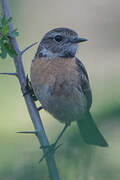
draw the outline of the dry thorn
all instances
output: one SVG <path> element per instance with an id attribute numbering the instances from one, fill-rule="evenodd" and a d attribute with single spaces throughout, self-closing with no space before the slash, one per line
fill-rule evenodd
<path id="1" fill-rule="evenodd" d="M 0 73 L 0 75 L 5 75 L 16 76 L 17 78 L 17 73 Z"/>
<path id="2" fill-rule="evenodd" d="M 17 131 L 19 132 L 15 132 L 17 133 L 30 134 L 37 134 L 37 131 Z"/>
<path id="3" fill-rule="evenodd" d="M 25 52 L 38 43 L 38 41 L 34 43 L 33 43 L 21 51 L 21 55 L 23 55 Z"/>

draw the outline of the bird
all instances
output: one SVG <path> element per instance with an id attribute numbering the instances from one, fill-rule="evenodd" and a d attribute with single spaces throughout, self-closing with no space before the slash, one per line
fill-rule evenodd
<path id="1" fill-rule="evenodd" d="M 43 108 L 54 117 L 58 121 L 65 124 L 65 127 L 58 139 L 60 138 L 65 130 L 72 122 L 76 122 L 78 126 L 81 135 L 86 144 L 93 145 L 104 147 L 108 146 L 107 142 L 98 128 L 96 124 L 91 115 L 90 110 L 92 103 L 92 92 L 89 79 L 88 74 L 82 62 L 76 57 L 76 53 L 78 48 L 79 43 L 87 41 L 87 39 L 79 37 L 78 33 L 73 30 L 69 28 L 59 27 L 61 28 L 56 28 L 51 30 L 45 34 L 41 40 L 31 64 L 30 72 L 31 84 L 36 97 L 40 102 Z"/>

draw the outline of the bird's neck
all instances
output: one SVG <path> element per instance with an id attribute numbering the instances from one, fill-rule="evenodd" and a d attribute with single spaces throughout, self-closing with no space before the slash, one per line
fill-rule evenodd
<path id="1" fill-rule="evenodd" d="M 49 50 L 48 50 L 45 48 L 44 48 L 39 52 L 39 56 L 40 58 L 44 57 L 50 59 L 54 59 L 58 57 L 58 53 L 54 53 Z"/>
<path id="2" fill-rule="evenodd" d="M 42 58 L 40 57 L 45 57 L 49 59 L 64 58 L 71 58 L 75 57 L 75 55 L 76 49 L 71 49 L 68 51 L 64 51 L 60 53 L 61 52 L 53 52 L 45 48 L 43 48 L 37 52 L 35 57 L 37 57 Z"/>

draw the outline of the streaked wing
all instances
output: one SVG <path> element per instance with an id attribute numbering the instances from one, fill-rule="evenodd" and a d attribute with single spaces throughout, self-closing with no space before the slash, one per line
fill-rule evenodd
<path id="1" fill-rule="evenodd" d="M 82 89 L 82 90 L 84 93 L 86 97 L 88 104 L 88 111 L 90 109 L 92 102 L 92 94 L 90 86 L 89 81 L 88 75 L 84 65 L 82 63 L 78 58 L 75 58 L 75 61 L 77 65 L 77 70 L 79 74 L 80 81 L 80 85 Z"/>

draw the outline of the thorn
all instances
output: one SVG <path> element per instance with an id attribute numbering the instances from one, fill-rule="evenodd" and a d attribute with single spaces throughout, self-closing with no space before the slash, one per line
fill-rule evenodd
<path id="1" fill-rule="evenodd" d="M 25 134 L 23 133 L 28 134 L 37 134 L 37 131 L 19 131 L 15 133 L 22 133 Z"/>
<path id="2" fill-rule="evenodd" d="M 22 55 L 23 54 L 32 47 L 38 43 L 38 41 L 34 43 L 33 43 L 24 49 L 22 50 L 20 54 Z"/>
<path id="3" fill-rule="evenodd" d="M 0 75 L 7 75 L 16 76 L 17 77 L 18 76 L 17 73 L 0 73 Z"/>

